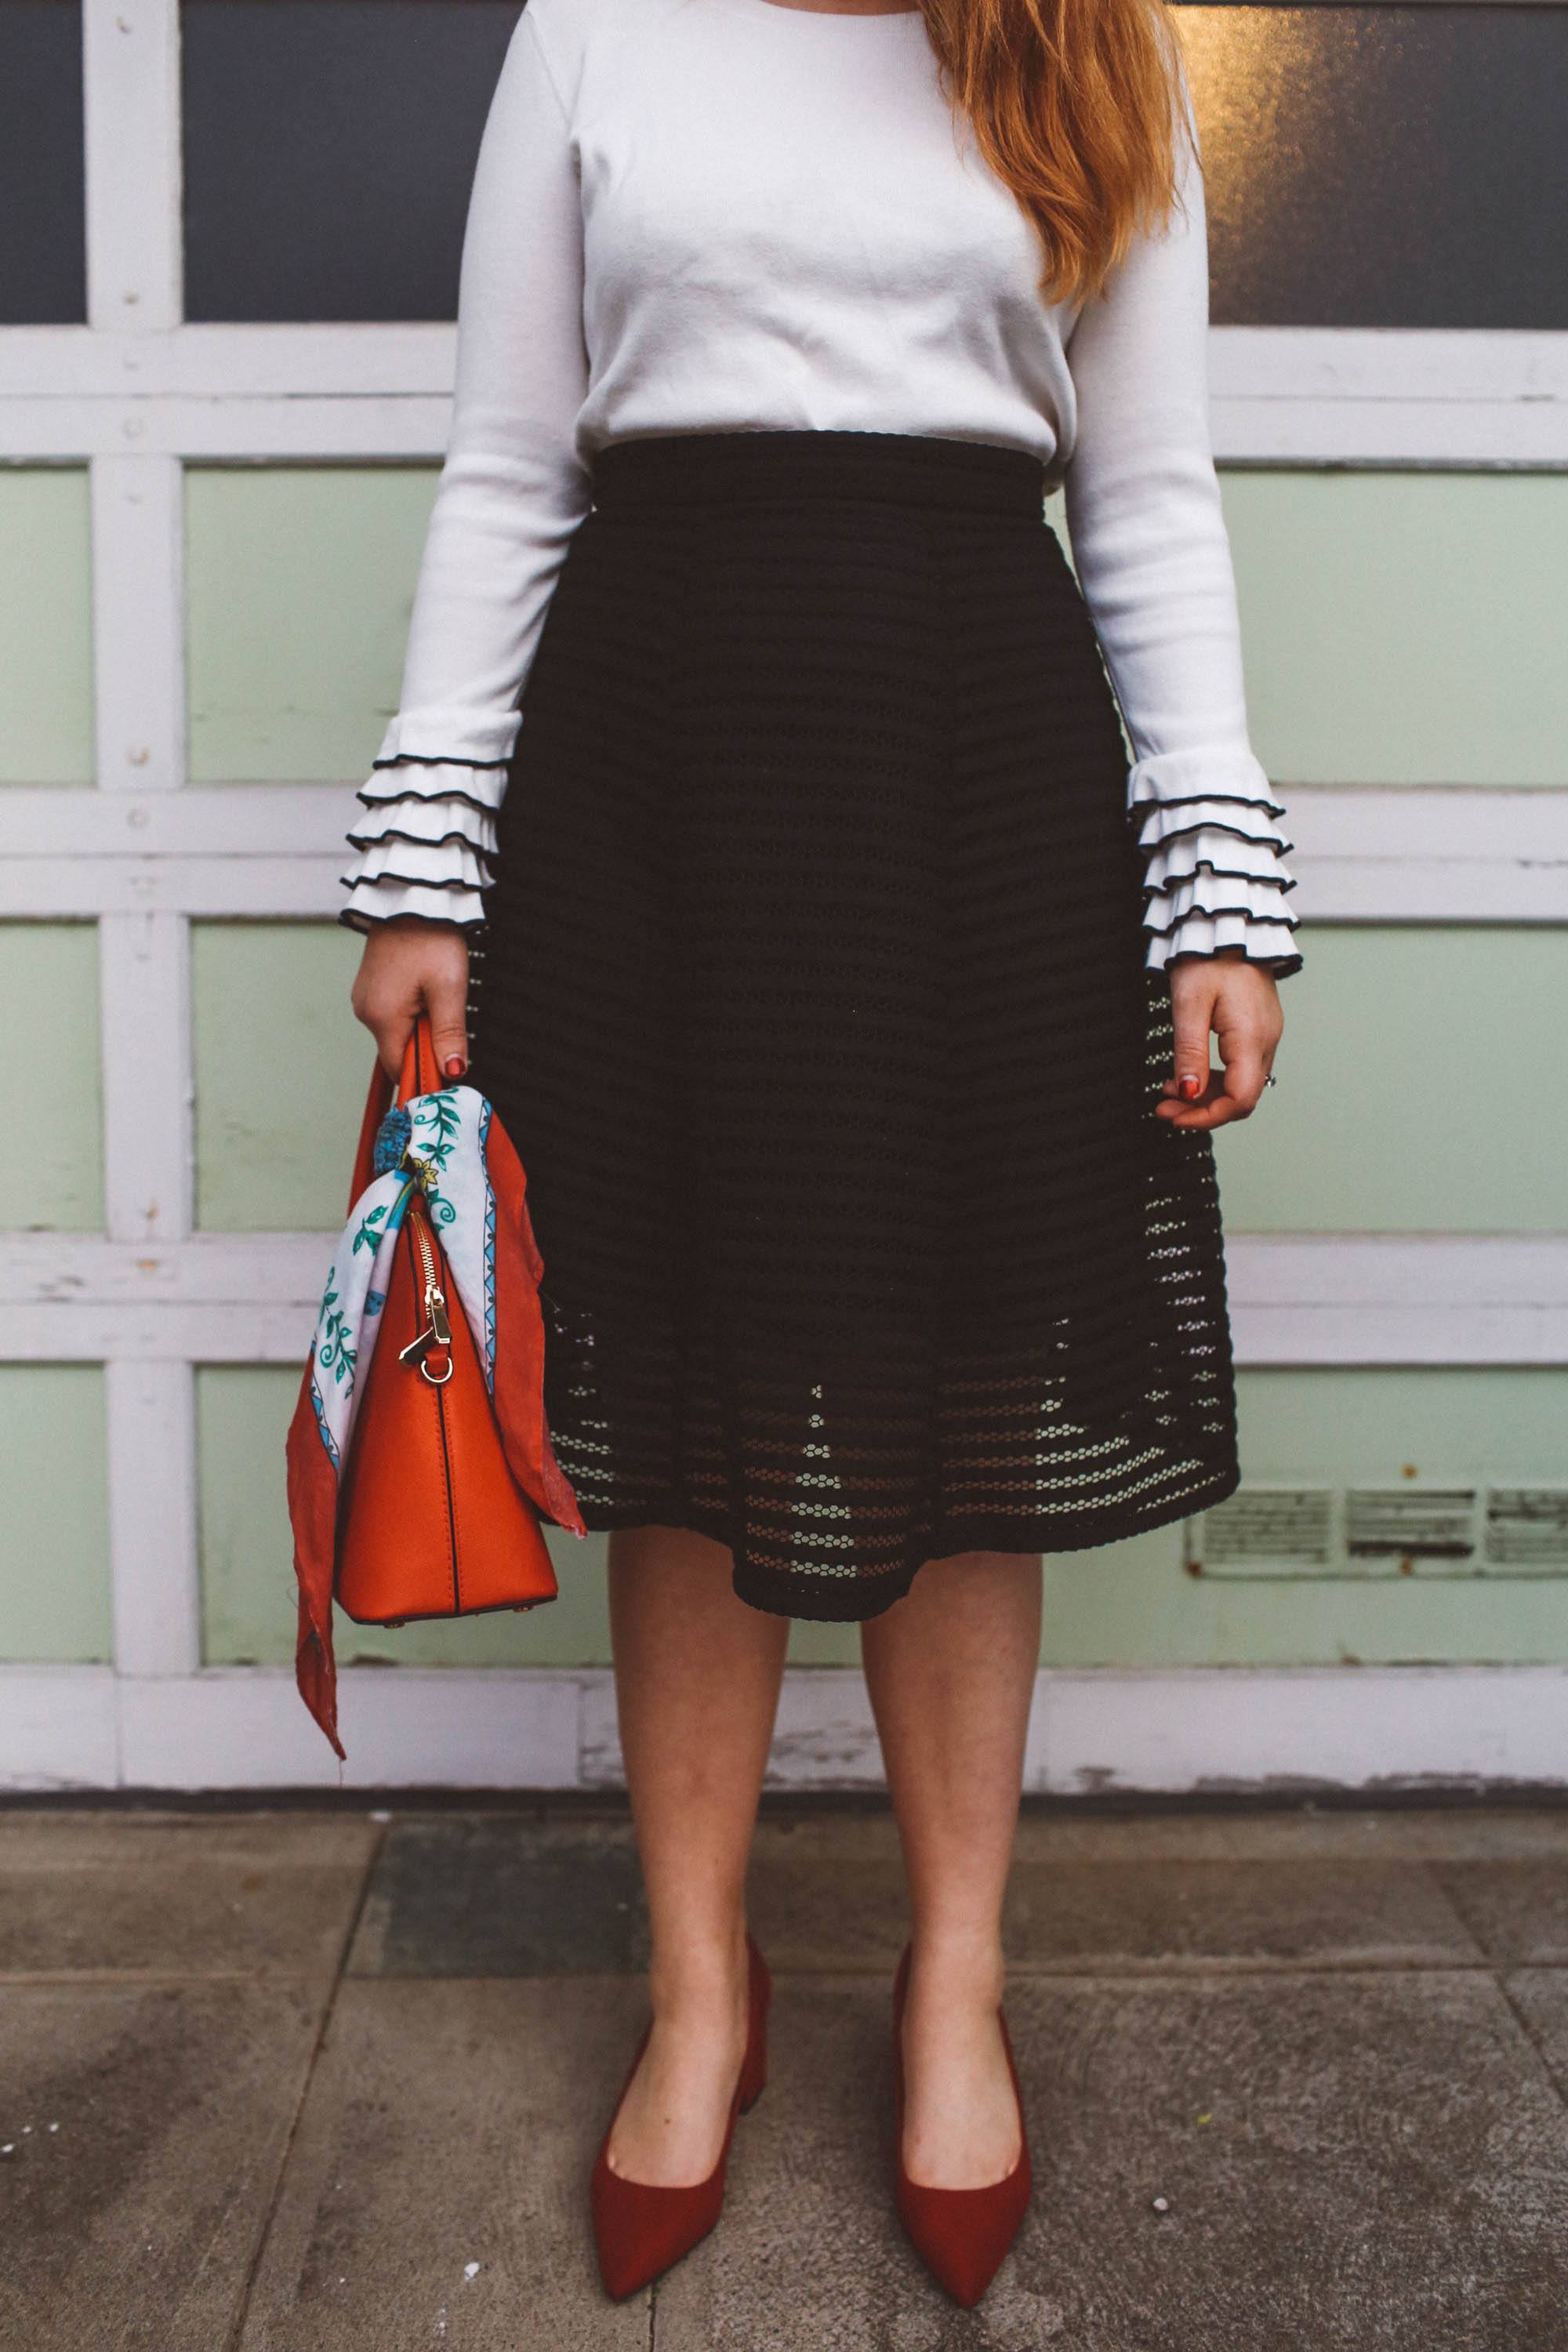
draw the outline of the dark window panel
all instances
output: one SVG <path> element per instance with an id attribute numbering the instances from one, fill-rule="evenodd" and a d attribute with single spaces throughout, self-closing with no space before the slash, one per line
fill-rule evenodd
<path id="1" fill-rule="evenodd" d="M 1568 5 L 1251 5 L 1181 8 L 1207 162 L 1215 321 L 1233 324 L 1568 329 L 1568 273 L 1561 264 L 1568 216 Z M 185 0 L 184 43 L 187 316 L 203 320 L 432 320 L 453 316 L 464 212 L 484 113 L 518 9 L 515 0 Z M 22 0 L 31 13 L 65 14 L 49 0 Z"/>
<path id="2" fill-rule="evenodd" d="M 521 12 L 516 0 L 186 0 L 182 12 L 186 317 L 199 321 L 414 320 L 454 318 L 463 226 L 480 134 L 508 40 Z"/>
<path id="3" fill-rule="evenodd" d="M 1568 330 L 1568 5 L 1183 5 L 1179 12 L 1205 153 L 1215 322 L 1226 324 Z"/>
<path id="4" fill-rule="evenodd" d="M 73 0 L 5 0 L 0 6 L 0 325 L 82 323 L 86 317 L 86 291 L 80 7 Z"/>

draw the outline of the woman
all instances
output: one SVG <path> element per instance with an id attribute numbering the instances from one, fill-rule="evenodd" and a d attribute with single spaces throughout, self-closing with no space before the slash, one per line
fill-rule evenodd
<path id="1" fill-rule="evenodd" d="M 1027 2201 L 1028 2160 L 1002 2013 L 1001 1920 L 1039 1633 L 1041 1557 L 1169 1523 L 1230 1493 L 1239 1475 L 1210 1130 L 1254 1108 L 1281 1034 L 1275 980 L 1298 967 L 1277 803 L 1247 743 L 1231 567 L 1206 431 L 1204 194 L 1163 0 L 923 0 L 917 9 L 773 0 L 531 0 L 510 42 L 478 163 L 461 269 L 455 419 L 416 589 L 401 700 L 365 790 L 345 919 L 368 934 L 353 1001 L 390 1070 L 422 1005 L 449 1076 L 472 1066 L 521 1151 L 545 1272 L 550 1427 L 588 1525 L 606 1529 L 620 1731 L 649 1904 L 651 2023 L 599 2154 L 592 2202 L 605 2285 L 626 2294 L 681 2253 L 717 2218 L 734 2118 L 761 2085 L 766 1974 L 743 1927 L 745 1864 L 792 1617 L 857 1622 L 908 1872 L 914 1933 L 898 1984 L 899 2211 L 934 2272 L 965 2303 L 984 2292 Z M 1078 583 L 1041 511 L 1063 481 Z"/>

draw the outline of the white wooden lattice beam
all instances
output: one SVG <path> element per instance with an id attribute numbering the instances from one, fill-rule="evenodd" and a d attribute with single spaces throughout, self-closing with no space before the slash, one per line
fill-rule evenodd
<path id="1" fill-rule="evenodd" d="M 84 132 L 89 326 L 97 337 L 123 333 L 144 337 L 175 329 L 182 316 L 181 141 L 178 0 L 82 0 Z"/>
<path id="2" fill-rule="evenodd" d="M 113 435 L 100 437 L 91 454 L 91 543 L 97 797 L 171 795 L 184 784 L 186 763 L 182 462 L 158 446 L 150 410 L 139 401 L 115 415 Z M 83 0 L 89 348 L 116 351 L 123 382 L 135 382 L 134 351 L 178 328 L 182 308 L 179 0 Z M 105 1212 L 108 1244 L 180 1244 L 193 1228 L 192 1076 L 188 921 L 181 910 L 100 903 L 99 936 Z M 200 1663 L 194 1386 L 190 1362 L 116 1346 L 110 1331 L 103 1348 L 110 1499 L 110 1559 L 116 1669 L 122 1675 L 191 1674 Z"/>
<path id="3" fill-rule="evenodd" d="M 100 793 L 13 787 L 0 794 L 0 919 L 61 919 L 143 911 L 193 916 L 336 919 L 354 784 L 248 785 L 163 793 Z M 1568 922 L 1568 788 L 1326 788 L 1280 782 L 1293 835 L 1298 910 L 1311 923 Z"/>
<path id="4" fill-rule="evenodd" d="M 1237 1356 L 1242 1365 L 1568 1364 L 1568 1235 L 1266 1235 L 1236 1234 L 1226 1240 L 1227 1287 Z M 323 1234 L 203 1234 L 168 1244 L 107 1242 L 94 1236 L 0 1234 L 0 1292 L 8 1355 L 16 1360 L 302 1364 L 335 1235 Z"/>
<path id="5" fill-rule="evenodd" d="M 187 325 L 131 334 L 121 329 L 31 327 L 0 330 L 0 460 L 55 462 L 134 450 L 202 461 L 438 461 L 448 434 L 456 332 L 450 325 Z M 1568 331 L 1217 327 L 1211 330 L 1210 373 L 1215 446 L 1222 462 L 1237 464 L 1558 468 L 1568 466 Z"/>

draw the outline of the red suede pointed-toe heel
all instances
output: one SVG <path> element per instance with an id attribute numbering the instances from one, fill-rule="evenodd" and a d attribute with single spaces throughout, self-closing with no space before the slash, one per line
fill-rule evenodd
<path id="1" fill-rule="evenodd" d="M 748 1934 L 748 2037 L 722 2146 L 713 2171 L 700 2184 L 672 2188 L 638 2183 L 611 2170 L 607 2152 L 616 2119 L 652 2032 L 647 2026 L 595 2159 L 591 2180 L 591 2206 L 601 2274 L 606 2292 L 617 2300 L 637 2292 L 679 2260 L 712 2229 L 721 2212 L 728 2160 L 737 2120 L 760 2096 L 766 2080 L 766 2018 L 771 1991 L 771 1978 L 760 1951 Z"/>
<path id="2" fill-rule="evenodd" d="M 971 2307 L 980 2301 L 1016 2234 L 1032 2194 L 1032 2175 L 1019 2081 L 1005 2019 L 998 2013 L 1005 2054 L 1019 2112 L 1020 2155 L 1013 2169 L 1001 2181 L 977 2189 L 951 2189 L 918 2185 L 908 2177 L 902 2156 L 905 2097 L 901 2030 L 910 1955 L 906 1946 L 896 1972 L 893 2000 L 897 2210 L 909 2237 L 935 2278 L 958 2303 Z"/>

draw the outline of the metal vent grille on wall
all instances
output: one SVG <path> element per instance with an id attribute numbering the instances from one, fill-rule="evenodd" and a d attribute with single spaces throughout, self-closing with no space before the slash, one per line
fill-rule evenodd
<path id="1" fill-rule="evenodd" d="M 1568 1576 L 1568 1483 L 1544 1482 L 1502 1486 L 1412 1484 L 1341 1488 L 1247 1483 L 1224 1503 L 1187 1523 L 1186 1566 L 1194 1576 L 1331 1578 L 1411 1575 Z"/>

